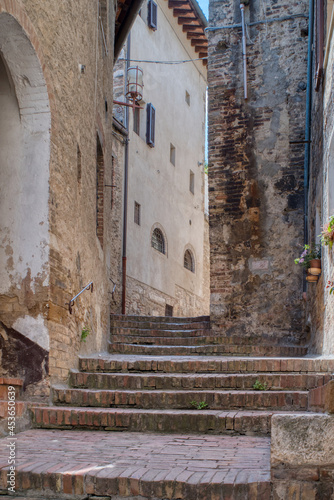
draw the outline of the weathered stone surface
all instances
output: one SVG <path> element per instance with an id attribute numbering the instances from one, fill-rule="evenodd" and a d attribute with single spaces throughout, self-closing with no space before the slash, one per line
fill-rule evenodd
<path id="1" fill-rule="evenodd" d="M 315 465 L 320 466 L 334 464 L 334 417 L 330 415 L 304 415 L 301 416 L 297 415 L 275 415 L 272 420 L 272 438 L 271 457 L 272 467 L 282 463 L 296 466 Z"/>
<path id="2" fill-rule="evenodd" d="M 307 0 L 289 2 L 278 0 L 266 7 L 265 16 L 267 21 L 285 16 L 298 15 L 283 22 L 274 22 L 247 27 L 252 44 L 247 40 L 248 99 L 244 100 L 241 28 L 209 30 L 209 61 L 208 70 L 209 92 L 209 177 L 211 268 L 211 317 L 214 330 L 238 334 L 257 333 L 261 344 L 261 334 L 269 331 L 277 340 L 293 332 L 296 340 L 301 339 L 303 330 L 302 279 L 302 271 L 293 263 L 303 242 L 303 171 L 304 145 L 296 142 L 304 139 L 305 94 L 307 37 L 301 35 L 307 28 Z M 210 25 L 214 27 L 235 25 L 241 22 L 239 2 L 231 1 L 212 1 L 210 9 Z M 262 2 L 252 2 L 245 6 L 246 23 L 264 19 Z"/>

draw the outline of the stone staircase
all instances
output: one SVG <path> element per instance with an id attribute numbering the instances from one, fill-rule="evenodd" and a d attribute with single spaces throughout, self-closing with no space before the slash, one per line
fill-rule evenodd
<path id="1" fill-rule="evenodd" d="M 109 352 L 80 357 L 78 370 L 71 370 L 68 385 L 55 385 L 52 390 L 52 407 L 32 407 L 34 428 L 59 430 L 124 431 L 142 433 L 153 432 L 163 435 L 175 436 L 175 443 L 183 436 L 210 439 L 210 434 L 221 440 L 220 446 L 225 446 L 226 439 L 260 439 L 268 448 L 272 415 L 279 413 L 310 413 L 309 395 L 330 382 L 334 368 L 334 360 L 304 356 L 307 348 L 293 345 L 276 345 L 268 338 L 257 344 L 254 338 L 228 337 L 215 338 L 209 327 L 209 321 L 206 317 L 186 319 L 170 318 L 113 317 Z M 222 478 L 219 483 L 220 493 L 215 496 L 212 481 L 206 484 L 206 496 L 201 496 L 201 484 L 192 486 L 192 496 L 174 493 L 190 487 L 186 469 L 181 475 L 182 481 L 173 479 L 173 493 L 153 496 L 148 495 L 143 498 L 217 499 L 228 493 L 231 499 L 270 499 L 270 476 L 268 471 L 261 476 L 261 470 L 248 476 L 244 472 L 229 483 Z M 130 485 L 138 473 L 130 469 L 118 476 L 114 494 L 120 495 L 122 481 L 126 477 Z M 145 476 L 139 480 L 144 490 L 159 488 L 145 468 Z M 135 497 L 130 486 L 123 497 L 130 498 Z M 88 484 L 86 491 L 98 492 L 92 487 Z M 248 462 L 252 460 L 251 453 L 246 451 Z M 167 459 L 173 477 L 173 465 Z M 255 464 L 249 466 L 249 470 L 257 470 Z M 67 493 L 76 491 L 70 488 Z"/>
<path id="2" fill-rule="evenodd" d="M 217 336 L 210 328 L 210 323 L 208 315 L 196 318 L 143 317 L 137 316 L 115 316 L 111 320 L 111 337 L 109 345 L 109 352 L 126 354 L 171 355 L 208 355 L 241 356 L 303 356 L 307 354 L 307 347 L 293 345 L 293 338 L 288 337 L 284 345 L 271 335 L 258 337 L 249 335 L 239 336 L 234 335 L 230 336 L 224 335 Z"/>
<path id="3" fill-rule="evenodd" d="M 326 384 L 332 377 L 334 361 L 301 357 L 306 352 L 306 348 L 292 345 L 278 346 L 269 343 L 269 337 L 260 344 L 248 344 L 240 337 L 222 337 L 217 339 L 209 329 L 209 317 L 189 318 L 167 318 L 124 316 L 113 316 L 109 352 L 79 359 L 79 370 L 71 370 L 68 386 L 56 384 L 53 388 L 53 406 L 46 408 L 33 408 L 34 423 L 36 427 L 69 429 L 73 428 L 140 431 L 264 435 L 269 435 L 271 415 L 278 412 L 304 412 L 309 410 L 309 391 Z"/>

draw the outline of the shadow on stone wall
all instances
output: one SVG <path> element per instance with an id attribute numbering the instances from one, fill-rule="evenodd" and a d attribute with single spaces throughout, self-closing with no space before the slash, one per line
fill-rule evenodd
<path id="1" fill-rule="evenodd" d="M 32 384 L 35 384 L 41 381 L 48 375 L 49 369 L 48 363 L 49 359 L 49 353 L 37 344 L 15 330 L 7 327 L 0 320 L 0 340 L 1 362 L 0 375 L 19 378 L 22 378 L 24 382 L 23 389 Z"/>

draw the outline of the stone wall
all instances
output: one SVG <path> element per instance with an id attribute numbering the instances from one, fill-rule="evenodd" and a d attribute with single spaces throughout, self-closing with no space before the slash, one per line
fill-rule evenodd
<path id="1" fill-rule="evenodd" d="M 302 1 L 266 3 L 254 0 L 245 6 L 246 23 L 258 23 L 247 26 L 247 59 L 248 99 L 244 100 L 243 75 L 242 36 L 240 27 L 230 27 L 241 22 L 240 1 L 222 0 L 210 3 L 210 25 L 228 27 L 209 32 L 209 182 L 211 269 L 211 310 L 213 327 L 219 332 L 258 335 L 262 333 L 273 334 L 276 338 L 301 340 L 303 329 L 302 272 L 294 263 L 303 245 L 303 178 L 304 144 L 297 143 L 304 140 L 305 112 L 308 1 Z M 279 22 L 272 19 L 289 17 Z"/>
<path id="2" fill-rule="evenodd" d="M 309 224 L 309 242 L 319 242 L 319 235 L 322 228 L 328 221 L 329 217 L 334 214 L 333 191 L 334 187 L 333 170 L 334 146 L 334 98 L 333 79 L 334 57 L 334 43 L 333 36 L 329 37 L 330 32 L 325 33 L 325 58 L 324 76 L 321 80 L 319 89 L 317 93 L 312 85 L 312 115 L 311 138 L 311 155 L 308 198 L 309 202 L 308 220 Z M 334 317 L 334 298 L 326 287 L 329 280 L 334 281 L 334 263 L 333 250 L 325 245 L 322 249 L 322 273 L 317 284 L 309 284 L 307 291 L 307 312 L 309 324 L 311 331 L 311 351 L 323 354 L 334 354 L 334 349 L 333 321 Z M 316 69 L 316 56 L 314 50 L 313 59 L 313 83 Z M 314 47 L 316 47 L 317 31 L 315 28 L 314 39 Z M 329 10 L 327 29 L 331 15 Z"/>
<path id="3" fill-rule="evenodd" d="M 296 500 L 317 500 L 332 499 L 334 494 L 334 485 L 333 481 L 334 475 L 334 415 L 305 415 L 276 415 L 272 417 L 271 450 L 271 470 L 272 492 L 274 500 L 284 500 L 292 498 Z"/>
<path id="4" fill-rule="evenodd" d="M 112 81 L 115 8 L 111 0 L 51 3 L 38 0 L 0 0 L 0 21 L 3 29 L 12 24 L 17 31 L 1 29 L 0 51 L 17 99 L 20 110 L 24 110 L 25 142 L 30 149 L 20 154 L 19 133 L 13 125 L 11 139 L 17 146 L 18 158 L 14 166 L 18 172 L 22 169 L 29 182 L 6 184 L 10 199 L 18 192 L 17 211 L 0 226 L 10 235 L 6 246 L 2 235 L 0 259 L 4 250 L 11 286 L 0 291 L 1 321 L 8 337 L 13 330 L 13 343 L 21 334 L 36 344 L 35 352 L 44 359 L 44 350 L 49 360 L 49 374 L 53 380 L 66 378 L 69 369 L 76 366 L 78 353 L 106 348 L 110 310 L 119 310 L 118 300 L 110 306 L 113 287 L 112 278 L 119 288 L 121 283 L 120 224 L 122 216 L 122 162 L 118 162 L 113 143 L 112 110 Z M 71 316 L 67 304 L 91 280 L 94 284 L 94 291 L 85 291 L 75 303 Z M 100 186 L 97 200 L 97 160 L 98 142 L 100 146 Z M 80 342 L 83 327 L 90 331 L 86 343 Z M 104 44 L 98 10 L 98 4 L 105 33 L 107 48 Z M 48 122 L 39 120 L 38 116 L 43 113 Z M 11 47 L 19 47 L 22 53 L 13 51 Z M 104 170 L 104 179 L 101 178 L 101 164 Z M 42 134 L 40 145 L 35 140 Z M 17 283 L 18 293 L 12 286 Z M 1 280 L 3 288 L 7 280 Z M 7 341 L 2 334 L 2 343 Z"/>

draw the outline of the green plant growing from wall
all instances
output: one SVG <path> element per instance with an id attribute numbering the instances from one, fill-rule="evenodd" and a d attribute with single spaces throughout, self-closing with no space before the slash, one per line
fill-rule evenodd
<path id="1" fill-rule="evenodd" d="M 196 409 L 198 410 L 202 410 L 208 408 L 208 404 L 203 401 L 198 402 L 196 401 L 191 401 L 190 404 L 192 406 Z"/>
<path id="2" fill-rule="evenodd" d="M 85 326 L 82 328 L 80 341 L 82 342 L 86 342 L 87 337 L 91 334 L 91 329 L 87 326 Z"/>
<path id="3" fill-rule="evenodd" d="M 255 390 L 262 391 L 266 391 L 267 389 L 267 383 L 262 383 L 258 380 L 257 379 L 253 386 L 254 391 Z"/>

